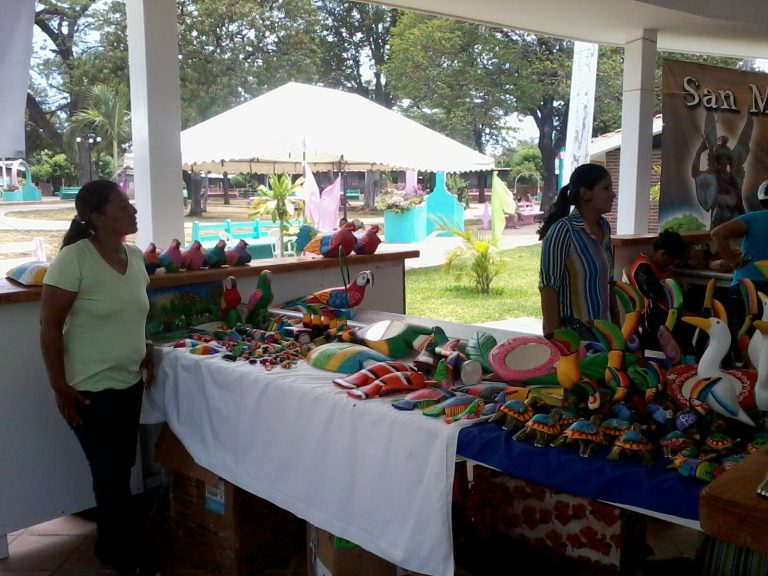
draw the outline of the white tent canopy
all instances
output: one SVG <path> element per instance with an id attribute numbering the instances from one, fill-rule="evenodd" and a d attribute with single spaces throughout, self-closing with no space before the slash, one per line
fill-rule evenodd
<path id="1" fill-rule="evenodd" d="M 372 170 L 405 169 L 457 172 L 494 169 L 493 159 L 358 95 L 325 88 L 291 82 L 181 132 L 182 163 L 186 169 L 262 173 L 281 172 L 302 173 L 302 160 L 309 162 L 313 170 Z"/>

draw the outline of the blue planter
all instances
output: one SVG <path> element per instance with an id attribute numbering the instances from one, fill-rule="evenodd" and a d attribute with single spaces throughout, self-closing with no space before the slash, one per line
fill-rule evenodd
<path id="1" fill-rule="evenodd" d="M 402 243 L 417 242 L 426 239 L 426 210 L 424 204 L 401 212 L 397 212 L 388 210 L 384 210 L 384 242 Z"/>

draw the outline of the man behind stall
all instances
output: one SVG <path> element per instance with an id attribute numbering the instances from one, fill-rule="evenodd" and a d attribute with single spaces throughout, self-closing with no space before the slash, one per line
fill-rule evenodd
<path id="1" fill-rule="evenodd" d="M 645 348 L 659 349 L 658 330 L 666 321 L 669 309 L 667 291 L 663 284 L 664 280 L 672 277 L 672 265 L 684 257 L 687 251 L 687 245 L 679 233 L 671 230 L 662 230 L 653 243 L 653 251 L 649 254 L 641 253 L 635 258 L 627 273 L 629 283 L 640 291 L 647 301 L 641 333 Z"/>

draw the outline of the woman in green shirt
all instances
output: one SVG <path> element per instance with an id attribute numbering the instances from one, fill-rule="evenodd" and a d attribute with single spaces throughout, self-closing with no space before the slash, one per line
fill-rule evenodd
<path id="1" fill-rule="evenodd" d="M 146 289 L 149 281 L 140 249 L 122 242 L 125 236 L 137 231 L 136 211 L 116 182 L 97 180 L 84 185 L 75 197 L 76 215 L 63 239 L 61 251 L 46 273 L 42 295 L 41 344 L 43 357 L 59 410 L 79 440 L 90 465 L 97 508 L 97 528 L 96 555 L 103 563 L 114 566 L 121 576 L 147 574 L 139 544 L 140 538 L 132 511 L 130 477 L 135 458 L 143 389 L 150 386 L 154 377 L 152 344 L 146 337 L 146 319 L 149 307 Z"/>

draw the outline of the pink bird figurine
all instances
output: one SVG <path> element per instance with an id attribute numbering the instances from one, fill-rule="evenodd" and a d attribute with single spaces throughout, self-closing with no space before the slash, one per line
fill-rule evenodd
<path id="1" fill-rule="evenodd" d="M 244 239 L 240 239 L 236 246 L 233 248 L 225 251 L 226 258 L 228 266 L 239 266 L 248 264 L 251 261 L 252 257 L 247 248 L 248 244 Z"/>
<path id="2" fill-rule="evenodd" d="M 201 243 L 198 240 L 194 240 L 188 249 L 182 252 L 182 268 L 190 271 L 202 269 L 206 264 L 206 258 L 203 252 Z"/>
<path id="3" fill-rule="evenodd" d="M 153 275 L 157 269 L 162 267 L 160 260 L 160 252 L 153 241 L 150 243 L 143 253 L 143 257 L 146 270 L 149 275 Z"/>
<path id="4" fill-rule="evenodd" d="M 341 254 L 346 255 L 352 254 L 358 238 L 353 234 L 357 226 L 352 222 L 348 222 L 338 230 L 332 233 L 315 236 L 303 248 L 303 252 L 318 254 L 324 257 L 336 257 Z"/>
<path id="5" fill-rule="evenodd" d="M 379 225 L 374 224 L 361 236 L 357 240 L 354 250 L 355 253 L 360 255 L 365 254 L 374 254 L 382 240 L 378 235 L 380 229 Z"/>
<path id="6" fill-rule="evenodd" d="M 177 272 L 181 269 L 182 265 L 181 243 L 178 239 L 174 238 L 171 242 L 167 250 L 161 254 L 159 258 L 161 265 L 165 268 L 167 272 Z"/>

